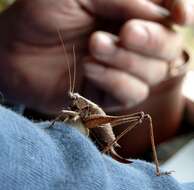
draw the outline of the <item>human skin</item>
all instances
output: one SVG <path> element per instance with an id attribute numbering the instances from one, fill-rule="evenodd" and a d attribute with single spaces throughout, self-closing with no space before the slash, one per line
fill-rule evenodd
<path id="1" fill-rule="evenodd" d="M 189 2 L 179 1 L 161 1 L 131 0 L 110 1 L 98 0 L 65 0 L 61 1 L 47 0 L 33 0 L 35 1 L 18 0 L 0 16 L 1 35 L 0 36 L 0 53 L 1 63 L 0 68 L 1 72 L 0 85 L 0 90 L 3 94 L 5 98 L 14 102 L 21 103 L 43 112 L 51 113 L 59 111 L 65 104 L 67 100 L 67 93 L 69 89 L 69 78 L 67 61 L 69 61 L 72 69 L 73 55 L 72 45 L 76 47 L 77 73 L 76 72 L 77 89 L 81 89 L 85 81 L 91 81 L 97 85 L 99 89 L 104 90 L 107 94 L 112 96 L 124 105 L 128 104 L 132 105 L 144 100 L 149 95 L 149 87 L 158 83 L 166 77 L 169 61 L 179 59 L 182 46 L 182 41 L 179 35 L 174 32 L 160 23 L 164 23 L 167 18 L 173 23 L 182 24 L 190 24 L 194 21 L 193 10 L 193 5 L 188 6 Z M 61 32 L 68 57 L 64 54 L 59 37 L 57 34 L 57 29 Z M 83 82 L 83 76 L 88 78 Z M 90 92 L 94 86 L 89 86 Z"/>

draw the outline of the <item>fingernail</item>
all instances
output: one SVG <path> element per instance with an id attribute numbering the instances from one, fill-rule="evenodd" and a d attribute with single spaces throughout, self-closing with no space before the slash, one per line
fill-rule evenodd
<path id="1" fill-rule="evenodd" d="M 88 78 L 96 80 L 96 79 L 100 79 L 100 77 L 104 72 L 105 70 L 103 66 L 100 66 L 96 64 L 90 63 L 86 63 L 84 64 L 85 74 Z"/>
<path id="2" fill-rule="evenodd" d="M 95 55 L 93 56 L 101 56 L 105 55 L 103 56 L 109 55 L 114 53 L 115 48 L 114 48 L 115 46 L 113 41 L 109 35 L 108 37 L 108 35 L 101 32 L 102 33 L 99 33 L 96 37 L 96 44 L 94 52 Z"/>
<path id="3" fill-rule="evenodd" d="M 128 44 L 130 48 L 133 48 L 134 46 L 137 47 L 141 47 L 145 46 L 146 43 L 147 45 L 148 39 L 148 33 L 144 26 L 140 25 L 133 25 L 135 26 L 131 27 L 131 30 L 129 35 Z"/>
<path id="4" fill-rule="evenodd" d="M 157 6 L 157 10 L 161 16 L 165 17 L 169 17 L 170 15 L 170 11 L 160 6 Z"/>
<path id="5" fill-rule="evenodd" d="M 153 2 L 150 2 L 150 6 L 152 6 L 152 10 L 156 15 L 160 17 L 160 20 L 162 16 L 162 18 L 165 17 L 166 17 L 170 16 L 170 11 L 162 6 L 159 5 Z"/>

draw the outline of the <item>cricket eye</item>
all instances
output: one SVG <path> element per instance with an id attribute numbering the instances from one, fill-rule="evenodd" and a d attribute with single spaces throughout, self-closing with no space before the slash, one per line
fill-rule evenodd
<path id="1" fill-rule="evenodd" d="M 74 95 L 72 98 L 74 101 L 78 100 L 78 97 Z"/>
<path id="2" fill-rule="evenodd" d="M 74 100 L 78 99 L 77 98 L 77 96 L 71 92 L 69 92 L 69 97 Z"/>

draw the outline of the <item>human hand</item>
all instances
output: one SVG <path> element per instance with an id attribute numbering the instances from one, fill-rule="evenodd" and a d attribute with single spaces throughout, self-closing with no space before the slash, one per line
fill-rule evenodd
<path id="1" fill-rule="evenodd" d="M 87 38 L 94 26 L 94 19 L 85 11 L 81 9 L 77 1 L 68 0 L 58 1 L 36 0 L 32 2 L 30 1 L 21 0 L 15 2 L 10 8 L 0 15 L 0 23 L 2 27 L 0 38 L 1 43 L 0 47 L 1 47 L 0 55 L 2 63 L 1 66 L 1 72 L 0 89 L 4 96 L 11 101 L 21 103 L 44 112 L 52 112 L 60 110 L 66 101 L 67 95 L 69 88 L 69 78 L 67 61 L 72 62 L 72 44 L 76 44 L 80 46 L 80 52 L 76 55 L 78 58 L 82 57 L 83 51 L 86 47 Z M 69 57 L 65 57 L 64 53 L 62 49 L 62 45 L 57 34 L 57 29 L 60 29 L 63 34 L 64 41 Z M 76 79 L 80 79 L 78 75 Z"/>
<path id="2" fill-rule="evenodd" d="M 90 50 L 94 59 L 90 59 L 86 65 L 87 76 L 95 82 L 98 86 L 114 96 L 124 104 L 122 105 L 133 105 L 142 101 L 149 95 L 149 87 L 157 84 L 167 78 L 169 71 L 169 64 L 176 62 L 184 62 L 182 54 L 182 37 L 167 26 L 170 22 L 171 24 L 175 23 L 181 25 L 192 24 L 194 17 L 192 11 L 194 7 L 190 1 L 165 1 L 155 1 L 155 3 L 159 3 L 166 7 L 169 10 L 170 14 L 167 21 L 162 23 L 166 25 L 166 27 L 158 22 L 155 22 L 137 19 L 132 19 L 126 22 L 121 28 L 119 35 L 113 35 L 113 34 L 101 31 L 94 33 L 90 41 Z"/>
<path id="3" fill-rule="evenodd" d="M 104 31 L 112 30 L 107 26 L 111 19 L 115 25 L 123 23 L 127 20 L 133 18 L 143 18 L 149 20 L 160 22 L 166 18 L 167 12 L 156 5 L 148 1 L 133 1 L 129 2 L 125 0 L 119 1 L 104 1 L 96 0 L 92 1 L 82 0 L 78 1 L 66 0 L 61 1 L 47 0 L 38 0 L 32 1 L 18 0 L 15 4 L 6 11 L 0 17 L 0 23 L 2 27 L 0 38 L 1 45 L 1 74 L 0 89 L 7 98 L 17 102 L 26 104 L 28 106 L 47 112 L 59 110 L 64 105 L 69 87 L 69 81 L 67 65 L 56 30 L 57 28 L 61 30 L 69 58 L 70 64 L 72 61 L 72 44 L 76 44 L 79 50 L 76 54 L 77 60 L 79 60 L 78 66 L 80 69 L 77 78 L 80 83 L 83 74 L 81 62 L 82 58 L 89 55 L 87 51 L 87 43 L 90 35 L 100 27 Z M 120 100 L 125 99 L 124 92 Z M 120 87 L 121 82 L 118 78 L 118 84 Z M 110 88 L 110 93 L 115 94 Z M 109 11 L 103 11 L 107 9 L 108 7 Z M 103 22 L 98 21 L 102 19 Z M 109 19 L 108 21 L 103 19 Z"/>

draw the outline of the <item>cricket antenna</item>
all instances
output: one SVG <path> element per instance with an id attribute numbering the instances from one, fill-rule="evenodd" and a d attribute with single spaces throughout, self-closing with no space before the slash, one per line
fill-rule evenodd
<path id="1" fill-rule="evenodd" d="M 76 77 L 76 58 L 75 45 L 73 45 L 73 67 L 74 71 L 73 78 L 72 90 L 72 94 L 73 93 L 75 89 Z"/>
<path id="2" fill-rule="evenodd" d="M 69 88 L 69 95 L 71 96 L 73 92 L 74 88 L 74 85 L 73 87 L 74 84 L 72 86 L 72 79 L 71 74 L 70 63 L 68 59 L 66 59 L 68 68 L 69 78 L 70 87 Z M 67 53 L 64 43 L 62 35 L 60 30 L 58 29 L 57 28 L 57 32 L 62 45 L 63 50 L 65 55 L 65 57 L 67 57 Z"/>

